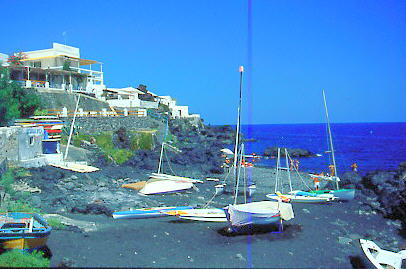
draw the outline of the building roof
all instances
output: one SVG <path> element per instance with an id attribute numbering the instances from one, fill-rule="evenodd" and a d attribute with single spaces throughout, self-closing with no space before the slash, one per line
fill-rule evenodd
<path id="1" fill-rule="evenodd" d="M 19 61 L 31 61 L 44 59 L 53 58 L 62 57 L 74 59 L 79 61 L 79 63 L 81 66 L 85 65 L 96 64 L 100 63 L 100 64 L 102 63 L 94 60 L 84 59 L 69 56 L 63 55 L 55 55 L 51 56 L 47 56 L 31 58 L 23 59 Z"/>

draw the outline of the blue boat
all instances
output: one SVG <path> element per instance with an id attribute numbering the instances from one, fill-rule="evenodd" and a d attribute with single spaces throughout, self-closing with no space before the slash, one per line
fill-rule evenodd
<path id="1" fill-rule="evenodd" d="M 41 248 L 45 246 L 52 229 L 45 220 L 40 215 L 33 213 L 27 213 L 14 212 L 10 213 L 0 213 L 0 242 L 4 249 L 13 249 L 32 250 Z"/>
<path id="2" fill-rule="evenodd" d="M 169 215 L 163 213 L 163 212 L 175 210 L 180 210 L 193 209 L 193 207 L 189 206 L 179 206 L 177 207 L 160 207 L 144 208 L 126 211 L 115 212 L 112 214 L 114 219 L 138 219 L 151 218 L 167 216 Z"/>

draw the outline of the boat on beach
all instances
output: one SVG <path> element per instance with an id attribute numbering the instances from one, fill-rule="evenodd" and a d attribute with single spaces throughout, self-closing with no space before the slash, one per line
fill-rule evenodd
<path id="1" fill-rule="evenodd" d="M 209 222 L 227 222 L 226 214 L 225 213 L 223 209 L 213 208 L 200 208 L 198 209 L 177 209 L 165 211 L 163 213 L 167 215 L 174 216 L 175 216 L 181 219 L 198 221 Z"/>
<path id="2" fill-rule="evenodd" d="M 41 248 L 45 246 L 52 229 L 48 224 L 44 218 L 37 214 L 32 213 L 11 212 L 13 213 L 0 213 L 0 242 L 5 249 L 11 249 L 32 250 Z"/>
<path id="3" fill-rule="evenodd" d="M 390 251 L 384 250 L 382 249 L 372 241 L 363 239 L 359 239 L 362 249 L 366 256 L 373 265 L 378 269 L 402 269 L 402 260 L 406 260 L 406 250 L 403 250 L 397 253 Z"/>
<path id="4" fill-rule="evenodd" d="M 326 99 L 324 90 L 322 91 L 323 97 L 325 110 L 327 126 L 329 145 L 329 149 L 327 152 L 331 154 L 332 164 L 334 175 L 332 174 L 328 176 L 324 176 L 317 175 L 321 179 L 332 181 L 336 182 L 336 189 L 313 190 L 312 192 L 316 194 L 332 194 L 337 200 L 346 201 L 353 200 L 355 196 L 355 189 L 340 189 L 339 186 L 340 178 L 338 177 L 336 164 L 335 157 L 335 153 L 332 136 Z M 315 174 L 310 176 L 315 177 Z"/>
<path id="5" fill-rule="evenodd" d="M 172 193 L 186 190 L 194 187 L 193 183 L 189 182 L 176 181 L 172 180 L 164 179 L 151 179 L 146 182 L 146 183 L 143 188 L 139 189 L 139 194 L 146 195 L 159 194 Z"/>
<path id="6" fill-rule="evenodd" d="M 224 208 L 225 214 L 231 230 L 234 230 L 251 225 L 258 225 L 278 223 L 282 228 L 282 220 L 291 220 L 294 216 L 291 204 L 284 203 L 280 201 L 276 202 L 267 201 L 253 202 L 247 202 L 247 189 L 249 185 L 244 172 L 244 194 L 245 202 L 238 204 L 237 199 L 239 188 L 242 163 L 245 163 L 244 146 L 243 142 L 240 145 L 239 135 L 239 131 L 241 123 L 242 91 L 242 79 L 244 70 L 242 66 L 240 68 L 240 94 L 238 110 L 236 139 L 234 155 L 234 172 L 236 176 L 234 196 L 234 204 L 231 204 Z"/>
<path id="7" fill-rule="evenodd" d="M 168 216 L 169 215 L 164 213 L 168 211 L 179 210 L 186 210 L 194 208 L 190 206 L 174 206 L 172 207 L 161 207 L 143 208 L 125 211 L 121 211 L 115 212 L 114 211 L 112 215 L 114 219 L 140 219 L 151 218 Z"/>
<path id="8" fill-rule="evenodd" d="M 289 153 L 285 147 L 285 158 L 286 166 L 284 170 L 287 171 L 290 190 L 287 194 L 282 194 L 278 188 L 280 188 L 281 184 L 279 177 L 280 163 L 280 148 L 278 148 L 277 157 L 276 169 L 275 184 L 275 188 L 274 192 L 266 195 L 267 198 L 275 201 L 279 201 L 295 203 L 325 203 L 333 201 L 335 198 L 333 194 L 327 193 L 328 194 L 322 193 L 318 194 L 310 192 L 311 190 L 304 182 L 297 170 L 296 171 L 299 177 L 302 181 L 309 189 L 309 191 L 293 190 L 292 185 L 289 165 L 288 159 L 290 159 Z"/>

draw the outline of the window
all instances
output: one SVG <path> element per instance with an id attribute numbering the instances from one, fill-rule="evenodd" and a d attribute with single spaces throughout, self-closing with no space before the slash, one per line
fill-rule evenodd
<path id="1" fill-rule="evenodd" d="M 39 61 L 33 61 L 35 62 L 31 62 L 31 65 L 32 67 L 41 68 L 41 62 Z"/>

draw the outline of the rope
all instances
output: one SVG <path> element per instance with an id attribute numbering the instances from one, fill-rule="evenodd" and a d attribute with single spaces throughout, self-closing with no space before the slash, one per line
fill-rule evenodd
<path id="1" fill-rule="evenodd" d="M 208 206 L 213 200 L 217 195 L 218 194 L 214 194 L 212 198 L 203 206 L 203 208 L 207 208 Z"/>
<path id="2" fill-rule="evenodd" d="M 170 171 L 174 174 L 172 175 L 176 175 L 176 174 L 172 168 L 168 157 L 166 152 L 164 149 L 164 154 L 168 164 L 168 166 L 170 169 Z"/>
<path id="3" fill-rule="evenodd" d="M 304 185 L 310 190 L 312 190 L 305 182 L 299 173 L 296 167 L 294 165 L 294 169 Z M 288 155 L 289 160 L 291 160 L 291 158 L 289 154 Z"/>

